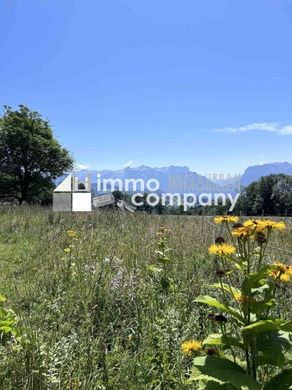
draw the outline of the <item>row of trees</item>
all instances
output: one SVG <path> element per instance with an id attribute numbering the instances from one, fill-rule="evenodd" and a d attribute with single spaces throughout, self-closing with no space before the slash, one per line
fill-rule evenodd
<path id="1" fill-rule="evenodd" d="M 50 124 L 38 113 L 25 106 L 21 105 L 15 110 L 5 105 L 3 115 L 0 119 L 0 200 L 17 200 L 20 204 L 24 202 L 33 203 L 42 203 L 50 201 L 55 179 L 73 168 L 73 159 L 68 150 L 62 147 L 54 137 Z M 280 174 L 263 177 L 259 180 L 242 189 L 241 196 L 236 206 L 235 213 L 241 213 L 247 215 L 276 215 L 283 214 L 292 215 L 292 176 Z M 139 209 L 139 211 L 174 214 L 184 214 L 183 207 L 169 208 L 159 204 L 154 208 L 144 203 Z M 188 214 L 203 214 L 226 213 L 229 208 L 228 204 L 226 208 L 222 206 L 203 208 L 196 207 L 187 211 Z M 130 202 L 129 194 L 116 194 L 117 198 L 122 198 Z"/>
<path id="2" fill-rule="evenodd" d="M 244 214 L 249 215 L 292 215 L 292 176 L 281 174 L 276 174 L 263 177 L 259 180 L 242 189 L 241 196 L 236 207 L 236 211 L 240 211 Z"/>
<path id="3" fill-rule="evenodd" d="M 271 175 L 262 177 L 257 181 L 252 183 L 246 187 L 242 187 L 240 196 L 233 212 L 234 214 L 241 215 L 255 216 L 264 215 L 292 216 L 292 176 L 281 174 L 273 174 Z M 204 207 L 199 207 L 192 209 L 187 212 L 188 214 L 199 215 L 204 213 L 210 215 L 228 214 L 228 210 L 230 209 L 230 203 L 225 206 L 214 206 L 203 208 Z M 179 212 L 183 213 L 182 207 Z"/>
<path id="4" fill-rule="evenodd" d="M 236 214 L 249 215 L 285 215 L 292 216 L 292 176 L 281 174 L 266 176 L 246 187 L 242 187 L 241 194 L 234 210 L 232 211 Z M 136 199 L 143 202 L 143 206 L 138 207 L 138 211 L 143 211 L 149 213 L 180 215 L 178 214 L 196 215 L 200 215 L 204 214 L 208 215 L 223 214 L 227 214 L 231 204 L 218 206 L 200 207 L 193 207 L 184 212 L 183 206 L 176 207 L 164 206 L 160 203 L 154 207 L 147 205 L 146 200 L 147 193 L 142 199 Z M 114 194 L 117 199 L 123 199 L 131 204 L 131 195 L 115 190 Z"/>

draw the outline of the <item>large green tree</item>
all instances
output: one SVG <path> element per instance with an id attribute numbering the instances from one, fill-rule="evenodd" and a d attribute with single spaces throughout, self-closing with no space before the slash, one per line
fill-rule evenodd
<path id="1" fill-rule="evenodd" d="M 292 176 L 281 174 L 274 174 L 262 177 L 257 181 L 242 189 L 241 196 L 236 209 L 237 212 L 241 211 L 249 215 L 260 215 L 263 213 L 267 215 L 288 214 L 292 214 Z"/>
<path id="2" fill-rule="evenodd" d="M 27 106 L 19 105 L 17 110 L 14 110 L 10 107 L 4 106 L 4 113 L 0 120 L 0 198 L 17 199 L 20 204 L 25 201 L 30 202 L 41 199 L 41 197 L 53 187 L 53 180 L 68 170 L 72 168 L 73 160 L 69 152 L 59 144 L 57 140 L 54 138 L 52 130 L 49 124 L 38 112 L 32 111 Z"/>

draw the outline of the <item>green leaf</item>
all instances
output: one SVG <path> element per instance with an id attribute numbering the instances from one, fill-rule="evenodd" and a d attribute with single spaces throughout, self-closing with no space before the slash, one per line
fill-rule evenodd
<path id="1" fill-rule="evenodd" d="M 225 291 L 230 294 L 233 295 L 231 294 L 236 294 L 236 293 L 238 294 L 242 292 L 238 289 L 228 285 L 229 284 L 222 283 L 222 287 L 220 283 L 216 283 L 211 285 L 213 286 L 211 287 L 214 287 L 218 289 L 222 289 L 223 286 L 224 291 Z"/>
<path id="2" fill-rule="evenodd" d="M 273 299 L 269 299 L 268 297 L 268 299 L 260 301 L 251 300 L 250 307 L 251 312 L 255 314 L 259 314 L 265 312 L 266 312 L 266 310 L 274 306 L 275 304 L 275 300 Z"/>
<path id="3" fill-rule="evenodd" d="M 258 353 L 257 361 L 257 365 L 269 364 L 275 366 L 282 367 L 289 359 L 288 355 L 292 348 L 292 345 L 290 341 L 288 332 L 272 332 L 268 332 L 262 333 L 256 337 L 256 346 Z"/>
<path id="4" fill-rule="evenodd" d="M 251 291 L 252 294 L 259 294 L 257 293 L 261 294 L 265 292 L 271 288 L 271 286 L 270 285 L 266 283 L 267 284 L 265 284 L 261 286 L 256 288 L 252 288 Z"/>
<path id="5" fill-rule="evenodd" d="M 252 289 L 256 289 L 261 287 L 266 284 L 266 279 L 265 279 L 268 275 L 271 269 L 271 266 L 264 266 L 260 271 L 255 273 L 251 273 L 248 275 L 246 277 L 242 284 L 242 293 L 245 295 L 249 295 Z"/>
<path id="6" fill-rule="evenodd" d="M 283 372 L 271 379 L 269 383 L 268 383 L 264 386 L 264 390 L 291 390 L 292 388 L 292 369 L 287 369 L 283 371 Z"/>
<path id="7" fill-rule="evenodd" d="M 217 308 L 232 315 L 233 317 L 237 318 L 240 322 L 244 324 L 245 320 L 244 319 L 241 315 L 238 310 L 235 309 L 228 306 L 226 306 L 218 301 L 217 299 L 213 298 L 214 297 L 199 295 L 195 300 L 195 302 L 207 304 L 209 306 Z"/>
<path id="8" fill-rule="evenodd" d="M 201 295 L 195 299 L 195 302 L 203 303 L 209 305 L 209 306 L 217 308 L 225 311 L 226 310 L 226 306 L 214 298 L 206 295 L 205 296 Z"/>
<path id="9" fill-rule="evenodd" d="M 194 359 L 192 372 L 190 377 L 190 381 L 198 381 L 203 380 L 216 382 L 220 384 L 229 384 L 233 385 L 235 389 L 243 390 L 241 389 L 245 387 L 250 390 L 260 390 L 260 385 L 250 376 L 245 373 L 244 369 L 235 363 L 229 360 L 211 356 L 205 357 L 198 357 Z"/>
<path id="10" fill-rule="evenodd" d="M 220 384 L 216 382 L 212 381 L 200 381 L 199 384 L 199 389 L 197 390 L 234 390 L 236 389 L 233 385 L 229 384 Z"/>
<path id="11" fill-rule="evenodd" d="M 245 335 L 249 335 L 247 334 L 254 335 L 258 335 L 265 332 L 274 331 L 280 330 L 285 323 L 285 321 L 281 320 L 260 320 L 243 328 L 242 330 L 242 334 Z"/>
<path id="12" fill-rule="evenodd" d="M 159 273 L 163 271 L 163 269 L 159 267 L 153 265 L 149 265 L 147 268 L 149 272 L 154 273 Z"/>
<path id="13" fill-rule="evenodd" d="M 292 332 L 292 320 L 290 320 L 286 322 L 281 325 L 281 328 L 283 331 Z"/>
<path id="14" fill-rule="evenodd" d="M 213 345 L 211 346 L 218 345 L 222 345 L 222 334 L 218 333 L 219 334 L 211 334 L 203 341 L 203 345 Z"/>
<path id="15" fill-rule="evenodd" d="M 203 345 L 209 345 L 214 346 L 218 345 L 231 346 L 235 346 L 244 349 L 244 345 L 237 338 L 221 334 L 222 333 L 217 333 L 219 334 L 212 334 L 207 337 L 203 342 Z"/>

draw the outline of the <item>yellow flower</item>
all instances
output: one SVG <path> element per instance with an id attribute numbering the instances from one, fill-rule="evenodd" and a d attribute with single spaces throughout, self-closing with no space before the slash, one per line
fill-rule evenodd
<path id="1" fill-rule="evenodd" d="M 258 220 L 256 221 L 262 229 L 267 229 L 280 230 L 284 230 L 285 228 L 285 224 L 284 222 L 280 222 L 269 220 Z"/>
<path id="2" fill-rule="evenodd" d="M 280 231 L 285 229 L 286 227 L 285 223 L 282 221 L 278 222 L 274 222 L 273 226 L 271 227 L 276 230 L 280 230 Z"/>
<path id="3" fill-rule="evenodd" d="M 171 231 L 170 228 L 169 228 L 165 226 L 160 226 L 158 230 L 157 235 L 158 237 L 163 238 L 167 235 L 170 234 Z"/>
<path id="4" fill-rule="evenodd" d="M 242 299 L 243 297 L 241 293 L 236 292 L 233 294 L 236 301 L 238 302 L 242 302 Z"/>
<path id="5" fill-rule="evenodd" d="M 71 251 L 71 249 L 69 248 L 65 248 L 64 251 L 66 253 L 70 253 Z"/>
<path id="6" fill-rule="evenodd" d="M 218 216 L 214 218 L 214 222 L 217 224 L 230 223 L 234 223 L 238 222 L 239 218 L 240 217 L 234 216 Z"/>
<path id="7" fill-rule="evenodd" d="M 266 219 L 268 220 L 248 220 L 244 222 L 244 227 L 245 227 L 251 230 L 253 229 L 256 232 L 261 232 L 265 230 L 284 230 L 285 228 L 285 223 L 281 221 L 279 222 L 270 220 Z"/>
<path id="8" fill-rule="evenodd" d="M 292 277 L 292 267 L 281 262 L 276 262 L 273 264 L 274 268 L 270 273 L 271 276 L 284 282 L 289 282 L 291 277 Z"/>
<path id="9" fill-rule="evenodd" d="M 287 273 L 283 274 L 279 276 L 280 281 L 285 282 L 289 282 L 290 280 L 290 275 Z"/>
<path id="10" fill-rule="evenodd" d="M 193 352 L 196 352 L 202 349 L 202 342 L 195 340 L 190 340 L 182 343 L 181 348 L 183 354 L 186 355 L 190 356 Z"/>
<path id="11" fill-rule="evenodd" d="M 68 229 L 67 234 L 70 238 L 76 238 L 77 236 L 77 232 L 74 230 L 69 230 Z"/>
<path id="12" fill-rule="evenodd" d="M 254 301 L 255 300 L 251 297 L 244 295 L 243 295 L 240 293 L 236 292 L 232 295 L 234 295 L 234 299 L 238 302 L 243 304 Z"/>
<path id="13" fill-rule="evenodd" d="M 261 232 L 266 229 L 266 226 L 262 224 L 260 220 L 248 220 L 243 223 L 243 224 L 246 229 L 247 230 L 249 235 L 251 235 L 256 232 Z"/>
<path id="14" fill-rule="evenodd" d="M 244 227 L 239 227 L 234 229 L 232 232 L 232 236 L 235 237 L 242 239 L 250 236 L 253 233 L 247 227 L 243 226 Z"/>
<path id="15" fill-rule="evenodd" d="M 236 252 L 236 248 L 234 246 L 227 244 L 214 244 L 209 247 L 209 253 L 213 255 L 223 256 L 228 255 L 234 254 Z"/>
<path id="16" fill-rule="evenodd" d="M 282 273 L 289 272 L 289 268 L 290 268 L 289 266 L 281 262 L 278 261 L 273 264 L 277 269 L 279 271 Z"/>

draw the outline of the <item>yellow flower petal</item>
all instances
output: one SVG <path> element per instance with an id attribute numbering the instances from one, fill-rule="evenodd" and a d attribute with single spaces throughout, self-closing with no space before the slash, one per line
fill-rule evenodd
<path id="1" fill-rule="evenodd" d="M 213 255 L 224 256 L 233 254 L 236 252 L 236 248 L 234 246 L 227 244 L 214 244 L 209 247 L 209 253 Z"/>
<path id="2" fill-rule="evenodd" d="M 182 353 L 189 356 L 194 352 L 196 352 L 202 349 L 202 342 L 195 340 L 190 340 L 182 343 L 181 347 Z"/>
<path id="3" fill-rule="evenodd" d="M 238 222 L 239 218 L 240 217 L 234 216 L 218 216 L 214 218 L 214 222 L 217 224 L 230 223 L 234 223 Z"/>

